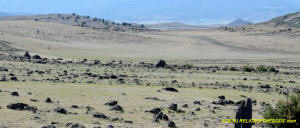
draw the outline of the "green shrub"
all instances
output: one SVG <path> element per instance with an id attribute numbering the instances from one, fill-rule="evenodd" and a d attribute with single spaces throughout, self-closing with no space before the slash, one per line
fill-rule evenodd
<path id="1" fill-rule="evenodd" d="M 272 66 L 272 67 L 269 68 L 269 71 L 272 72 L 278 72 L 278 70 L 276 70 L 276 68 Z"/>
<path id="2" fill-rule="evenodd" d="M 244 66 L 243 69 L 243 71 L 247 72 L 251 72 L 256 70 L 254 68 L 247 65 L 248 66 Z"/>
<path id="3" fill-rule="evenodd" d="M 265 66 L 261 65 L 257 67 L 256 66 L 256 70 L 260 72 L 267 72 L 268 70 Z"/>
<path id="4" fill-rule="evenodd" d="M 299 124 L 300 118 L 300 94 L 296 94 L 288 97 L 287 101 L 280 101 L 277 103 L 275 108 L 268 104 L 265 109 L 265 113 L 263 115 L 264 118 L 267 119 L 282 119 L 291 120 L 295 120 L 298 122 L 294 123 L 281 123 L 275 124 L 277 123 L 268 124 L 269 126 L 277 128 L 300 128 L 300 122 Z"/>
<path id="5" fill-rule="evenodd" d="M 230 67 L 229 70 L 230 71 L 239 71 L 234 67 Z"/>

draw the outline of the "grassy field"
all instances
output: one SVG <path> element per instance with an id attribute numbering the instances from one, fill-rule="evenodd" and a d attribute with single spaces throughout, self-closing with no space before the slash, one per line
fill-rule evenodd
<path id="1" fill-rule="evenodd" d="M 179 93 L 165 92 L 167 91 L 157 92 L 163 88 L 158 86 L 154 87 L 132 85 L 117 85 L 71 84 L 35 82 L 15 82 L 11 83 L 0 83 L 2 91 L 18 91 L 20 96 L 19 97 L 9 96 L 9 93 L 2 92 L 0 100 L 3 108 L 5 104 L 20 102 L 29 104 L 35 106 L 40 110 L 47 111 L 51 111 L 49 113 L 43 112 L 34 113 L 30 112 L 24 112 L 2 109 L 0 110 L 1 114 L 4 118 L 0 119 L 2 126 L 16 127 L 39 127 L 46 124 L 51 124 L 51 122 L 58 122 L 61 127 L 70 122 L 82 124 L 87 127 L 92 127 L 94 122 L 100 122 L 101 126 L 104 127 L 108 124 L 112 124 L 118 127 L 166 127 L 166 122 L 158 123 L 152 123 L 152 114 L 143 112 L 156 107 L 163 108 L 164 112 L 168 113 L 168 106 L 172 103 L 176 103 L 180 106 L 188 104 L 189 108 L 181 108 L 187 113 L 169 113 L 169 118 L 177 123 L 177 127 L 198 127 L 204 126 L 205 121 L 210 127 L 226 127 L 219 121 L 224 118 L 234 118 L 235 106 L 218 106 L 219 107 L 215 114 L 209 111 L 215 106 L 210 103 L 219 99 L 216 97 L 223 94 L 227 99 L 231 99 L 234 101 L 245 99 L 239 95 L 244 95 L 260 102 L 263 101 L 271 103 L 279 99 L 284 99 L 284 97 L 277 94 L 269 93 L 248 92 L 228 90 L 202 89 L 186 88 L 180 88 Z M 95 112 L 100 112 L 113 117 L 118 117 L 135 122 L 132 124 L 127 124 L 120 121 L 112 122 L 95 118 L 90 114 L 86 114 L 86 109 L 72 109 L 70 105 L 85 106 L 93 106 Z M 124 110 L 124 113 L 117 113 L 110 111 L 108 111 L 109 107 L 103 105 L 110 100 L 117 100 Z M 57 106 L 65 108 L 69 111 L 79 113 L 76 115 L 64 115 L 51 112 Z M 260 105 L 256 105 L 254 108 L 254 118 L 261 118 L 258 112 L 262 109 Z M 156 97 L 166 101 L 160 101 L 144 100 L 148 97 Z M 49 96 L 55 103 L 50 104 L 43 101 Z M 196 111 L 194 116 L 188 113 L 200 107 L 201 111 Z M 193 104 L 193 101 L 201 101 L 202 106 Z M 37 120 L 33 120 L 34 116 L 38 116 L 42 119 Z M 30 99 L 35 99 L 40 102 L 31 102 Z M 27 95 L 28 91 L 32 93 L 32 95 Z M 206 107 L 211 106 L 211 108 Z"/>
<path id="2" fill-rule="evenodd" d="M 299 46 L 297 33 L 275 33 L 270 35 L 271 28 L 266 28 L 262 31 L 240 31 L 232 32 L 214 29 L 197 30 L 133 32 L 100 31 L 89 28 L 45 22 L 14 20 L 1 20 L 0 25 L 0 46 L 1 50 L 0 59 L 0 128 L 35 128 L 44 126 L 67 127 L 68 123 L 79 124 L 85 127 L 106 127 L 110 125 L 117 127 L 140 128 L 167 127 L 172 120 L 178 128 L 211 127 L 233 127 L 233 124 L 222 124 L 221 119 L 235 118 L 235 112 L 238 106 L 238 102 L 250 98 L 254 101 L 253 108 L 253 118 L 261 118 L 266 104 L 274 105 L 279 100 L 284 100 L 288 94 L 300 93 L 300 82 L 299 78 L 300 70 Z M 153 113 L 145 112 L 159 107 L 164 114 L 168 116 L 169 121 L 160 120 L 157 124 Z M 13 110 L 6 106 L 15 103 L 24 103 L 30 106 L 34 106 L 38 110 Z M 104 104 L 113 100 L 117 101 L 125 112 L 119 112 L 109 109 L 113 108 Z M 232 101 L 235 103 L 222 105 L 212 102 L 220 100 L 219 96 L 225 96 L 226 101 Z M 42 59 L 29 59 L 24 57 L 24 51 L 29 51 L 30 55 L 40 55 Z M 156 64 L 161 59 L 166 60 L 166 66 L 157 68 Z M 93 116 L 98 113 L 104 113 L 108 118 L 104 120 Z M 55 111 L 57 107 L 64 108 L 68 113 L 62 114 Z M 256 71 L 248 72 L 243 70 L 244 66 L 253 67 Z M 177 104 L 178 112 L 170 109 L 170 104 Z M 165 91 L 166 87 L 176 88 L 179 92 Z M 269 70 L 260 72 L 256 68 L 261 65 Z M 54 103 L 45 103 L 48 96 Z M 17 92 L 20 96 L 12 96 L 11 92 Z M 233 66 L 237 71 L 229 70 Z M 273 66 L 276 71 L 269 71 Z M 73 105 L 79 108 L 70 107 Z M 257 125 L 253 127 L 261 127 Z"/>

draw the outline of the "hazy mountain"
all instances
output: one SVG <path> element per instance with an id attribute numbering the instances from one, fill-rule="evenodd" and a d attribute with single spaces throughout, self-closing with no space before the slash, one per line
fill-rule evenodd
<path id="1" fill-rule="evenodd" d="M 252 22 L 243 20 L 244 19 L 237 19 L 233 21 L 230 23 L 226 25 L 229 26 L 237 26 L 250 25 L 252 24 Z"/>
<path id="2" fill-rule="evenodd" d="M 178 22 L 170 22 L 168 23 L 164 23 L 154 24 L 150 24 L 144 25 L 148 28 L 153 29 L 170 30 L 178 30 L 193 29 L 202 29 L 210 27 L 208 26 L 204 26 L 190 25 Z"/>
<path id="3" fill-rule="evenodd" d="M 0 17 L 8 16 L 12 15 L 11 14 L 3 12 L 0 12 Z"/>

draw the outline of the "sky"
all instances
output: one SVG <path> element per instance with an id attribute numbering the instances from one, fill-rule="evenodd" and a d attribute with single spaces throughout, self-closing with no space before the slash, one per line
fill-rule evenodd
<path id="1" fill-rule="evenodd" d="M 226 24 L 234 20 L 239 18 L 253 22 L 258 22 L 265 21 L 278 16 L 293 12 L 300 11 L 300 0 L 0 0 L 0 12 L 6 12 L 16 14 L 38 14 L 61 13 L 69 14 L 72 13 L 76 13 L 82 15 L 88 15 L 94 17 L 102 18 L 119 22 L 133 22 L 145 24 L 171 22 L 180 22 L 188 24 L 202 25 L 215 24 Z"/>

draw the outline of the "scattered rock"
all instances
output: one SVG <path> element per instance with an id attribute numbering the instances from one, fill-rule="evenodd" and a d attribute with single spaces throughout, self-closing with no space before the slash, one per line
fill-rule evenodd
<path id="1" fill-rule="evenodd" d="M 37 108 L 33 106 L 29 106 L 28 104 L 20 103 L 13 103 L 9 105 L 7 105 L 8 110 L 9 109 L 16 110 L 26 110 L 36 112 Z"/>
<path id="2" fill-rule="evenodd" d="M 217 101 L 213 101 L 212 104 L 219 105 L 231 105 L 235 104 L 234 101 L 228 100 L 221 100 Z"/>
<path id="3" fill-rule="evenodd" d="M 108 116 L 104 115 L 106 114 L 100 113 L 96 113 L 92 115 L 94 116 L 92 117 L 104 119 L 108 119 Z"/>
<path id="4" fill-rule="evenodd" d="M 43 126 L 40 128 L 57 128 L 53 125 L 48 125 L 47 126 Z"/>
<path id="5" fill-rule="evenodd" d="M 45 102 L 48 103 L 53 103 L 53 102 L 49 97 L 47 98 L 46 98 Z"/>
<path id="6" fill-rule="evenodd" d="M 173 104 L 173 102 L 169 107 L 170 110 L 177 111 L 177 104 Z"/>
<path id="7" fill-rule="evenodd" d="M 176 124 L 172 121 L 169 121 L 168 126 L 170 128 L 176 128 Z"/>
<path id="8" fill-rule="evenodd" d="M 78 109 L 80 107 L 76 105 L 72 105 L 71 108 L 76 109 Z"/>
<path id="9" fill-rule="evenodd" d="M 124 123 L 132 124 L 134 122 L 132 121 L 124 121 Z"/>
<path id="10" fill-rule="evenodd" d="M 124 112 L 123 108 L 119 105 L 115 105 L 114 107 L 109 110 L 112 110 L 122 112 Z"/>
<path id="11" fill-rule="evenodd" d="M 165 114 L 163 114 L 162 120 L 167 121 L 169 120 L 169 117 Z"/>
<path id="12" fill-rule="evenodd" d="M 18 81 L 17 77 L 14 76 L 9 79 L 12 81 Z"/>
<path id="13" fill-rule="evenodd" d="M 68 128 L 86 128 L 86 127 L 78 123 L 67 123 L 66 126 Z"/>
<path id="14" fill-rule="evenodd" d="M 30 101 L 34 102 L 38 102 L 38 100 L 34 99 L 30 99 Z"/>
<path id="15" fill-rule="evenodd" d="M 162 119 L 164 114 L 161 112 L 154 114 L 153 117 L 154 122 L 160 122 L 158 121 Z"/>
<path id="16" fill-rule="evenodd" d="M 185 104 L 181 107 L 188 108 L 188 104 Z"/>
<path id="17" fill-rule="evenodd" d="M 32 59 L 40 59 L 42 58 L 38 55 L 34 55 L 33 57 L 32 55 Z"/>
<path id="18" fill-rule="evenodd" d="M 18 92 L 13 92 L 9 95 L 15 96 L 19 96 Z"/>
<path id="19" fill-rule="evenodd" d="M 58 107 L 54 109 L 54 113 L 55 112 L 62 114 L 67 114 L 67 110 L 63 108 L 59 107 Z"/>
<path id="20" fill-rule="evenodd" d="M 202 105 L 200 101 L 194 101 L 194 104 L 197 105 Z"/>
<path id="21" fill-rule="evenodd" d="M 196 111 L 200 111 L 202 110 L 198 107 L 198 108 L 194 110 Z"/>
<path id="22" fill-rule="evenodd" d="M 163 88 L 163 90 L 173 92 L 180 92 L 176 89 L 171 87 L 166 87 L 168 88 Z"/>
<path id="23" fill-rule="evenodd" d="M 116 101 L 110 101 L 106 103 L 105 104 L 105 105 L 112 106 L 114 106 L 118 104 L 118 102 Z"/>
<path id="24" fill-rule="evenodd" d="M 156 97 L 148 97 L 144 99 L 153 100 L 160 101 L 164 101 L 166 100 L 162 100 Z"/>
<path id="25" fill-rule="evenodd" d="M 220 100 L 225 100 L 225 96 L 222 95 L 218 97 Z"/>
<path id="26" fill-rule="evenodd" d="M 24 55 L 25 58 L 27 59 L 31 59 L 31 56 L 27 50 Z"/>
<path id="27" fill-rule="evenodd" d="M 115 75 L 111 75 L 110 78 L 111 79 L 117 79 L 119 78 Z"/>
<path id="28" fill-rule="evenodd" d="M 160 111 L 161 113 L 161 109 L 159 108 L 155 108 L 151 110 L 148 112 L 155 114 L 159 113 Z"/>

